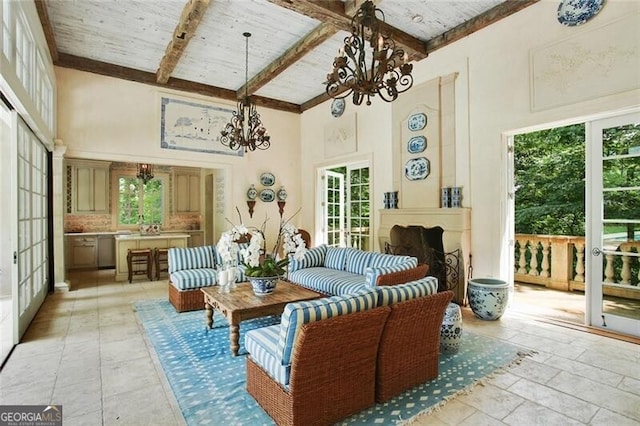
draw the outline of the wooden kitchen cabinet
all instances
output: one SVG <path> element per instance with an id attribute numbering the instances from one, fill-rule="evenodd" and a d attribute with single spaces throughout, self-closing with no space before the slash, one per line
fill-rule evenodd
<path id="1" fill-rule="evenodd" d="M 70 183 L 71 187 L 67 194 L 71 196 L 71 214 L 110 214 L 109 201 L 109 189 L 110 185 L 109 172 L 110 162 L 86 160 L 68 160 L 66 165 L 70 168 L 71 176 Z"/>
<path id="2" fill-rule="evenodd" d="M 174 168 L 174 184 L 173 188 L 174 198 L 174 209 L 175 213 L 200 213 L 201 182 L 201 178 L 199 169 L 190 169 Z"/>
<path id="3" fill-rule="evenodd" d="M 204 232 L 202 231 L 189 231 L 190 239 L 189 237 L 188 246 L 191 247 L 199 247 L 204 246 Z"/>
<path id="4" fill-rule="evenodd" d="M 98 265 L 98 238 L 95 236 L 68 236 L 68 269 L 96 268 Z"/>

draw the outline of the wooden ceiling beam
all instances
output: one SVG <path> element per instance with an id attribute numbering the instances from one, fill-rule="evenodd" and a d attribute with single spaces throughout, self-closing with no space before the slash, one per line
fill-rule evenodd
<path id="1" fill-rule="evenodd" d="M 186 48 L 190 40 L 195 33 L 204 13 L 209 5 L 210 0 L 189 0 L 183 9 L 178 23 L 173 32 L 172 38 L 167 47 L 156 74 L 157 83 L 166 83 L 169 79 Z"/>
<path id="2" fill-rule="evenodd" d="M 52 60 L 55 61 L 58 59 L 58 54 L 57 45 L 55 39 L 55 33 L 51 24 L 49 17 L 45 0 L 35 0 L 35 4 L 49 50 Z"/>
<path id="3" fill-rule="evenodd" d="M 331 24 L 339 30 L 351 32 L 351 17 L 345 11 L 345 3 L 340 1 L 312 0 L 268 0 L 272 3 L 312 18 L 325 23 Z M 425 42 L 401 30 L 384 23 L 381 29 L 395 41 L 396 45 L 404 49 L 407 53 L 410 60 L 418 60 L 426 58 L 428 52 Z"/>
<path id="4" fill-rule="evenodd" d="M 164 84 L 158 82 L 154 73 L 147 72 L 67 54 L 63 53 L 59 53 L 58 60 L 54 62 L 54 65 L 88 72 L 92 73 L 139 83 L 147 84 L 165 88 L 204 95 L 232 101 L 236 102 L 236 91 L 180 79 L 171 78 Z M 256 105 L 283 111 L 297 113 L 301 112 L 299 105 L 283 101 L 253 95 L 252 99 Z"/>
<path id="5" fill-rule="evenodd" d="M 465 22 L 446 32 L 441 35 L 431 39 L 426 42 L 427 50 L 430 53 L 438 49 L 448 45 L 490 25 L 540 1 L 541 0 L 506 0 L 506 1 L 481 14 L 476 17 Z"/>
<path id="6" fill-rule="evenodd" d="M 248 95 L 254 93 L 307 54 L 319 45 L 336 34 L 338 30 L 332 24 L 322 23 L 291 47 L 252 78 L 246 85 Z M 245 93 L 245 84 L 237 92 L 238 99 L 242 98 Z"/>

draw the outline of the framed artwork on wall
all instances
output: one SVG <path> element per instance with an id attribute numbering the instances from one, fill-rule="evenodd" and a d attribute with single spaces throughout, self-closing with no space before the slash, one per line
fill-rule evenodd
<path id="1" fill-rule="evenodd" d="M 229 108 L 205 104 L 190 100 L 179 99 L 163 96 L 161 97 L 160 132 L 161 148 L 166 149 L 184 150 L 236 156 L 244 156 L 243 150 L 234 151 L 223 145 L 220 140 L 221 136 L 220 132 L 231 119 L 233 111 Z"/>

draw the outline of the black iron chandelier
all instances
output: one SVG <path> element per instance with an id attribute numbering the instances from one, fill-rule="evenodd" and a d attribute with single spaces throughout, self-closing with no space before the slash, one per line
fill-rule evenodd
<path id="1" fill-rule="evenodd" d="M 136 177 L 141 180 L 145 184 L 147 183 L 154 178 L 153 170 L 151 165 L 146 163 L 139 163 L 138 165 Z"/>
<path id="2" fill-rule="evenodd" d="M 237 150 L 243 147 L 245 152 L 250 151 L 255 151 L 256 149 L 265 150 L 270 147 L 270 136 L 267 135 L 267 130 L 262 124 L 258 113 L 248 94 L 248 40 L 251 35 L 249 32 L 242 33 L 246 39 L 245 80 L 245 96 L 237 102 L 237 111 L 233 111 L 231 120 L 224 128 L 221 132 L 221 143 L 233 150 Z"/>
<path id="3" fill-rule="evenodd" d="M 354 105 L 360 105 L 366 96 L 366 105 L 371 105 L 371 97 L 378 95 L 386 102 L 391 102 L 397 98 L 399 94 L 411 89 L 413 82 L 412 72 L 413 64 L 407 63 L 408 57 L 404 50 L 396 47 L 395 42 L 387 35 L 383 33 L 383 25 L 385 21 L 384 13 L 369 0 L 366 0 L 351 20 L 351 35 L 345 38 L 344 45 L 339 51 L 339 55 L 334 60 L 332 73 L 327 75 L 326 88 L 326 93 L 333 98 L 343 99 L 351 95 Z"/>

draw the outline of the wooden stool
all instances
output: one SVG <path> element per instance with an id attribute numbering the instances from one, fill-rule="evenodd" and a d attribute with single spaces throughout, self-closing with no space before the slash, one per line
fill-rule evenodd
<path id="1" fill-rule="evenodd" d="M 161 272 L 168 272 L 168 248 L 156 248 L 154 255 L 156 275 L 156 280 L 159 280 Z"/>
<path id="2" fill-rule="evenodd" d="M 148 248 L 146 249 L 129 249 L 127 253 L 128 279 L 131 284 L 133 275 L 141 275 L 146 274 L 150 282 L 152 279 L 152 269 L 153 263 L 152 250 Z"/>

